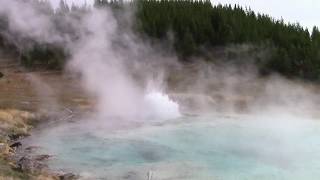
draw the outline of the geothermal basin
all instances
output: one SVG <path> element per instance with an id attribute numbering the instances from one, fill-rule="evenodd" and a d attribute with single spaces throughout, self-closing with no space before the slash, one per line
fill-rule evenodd
<path id="1" fill-rule="evenodd" d="M 43 153 L 55 155 L 48 163 L 53 170 L 71 171 L 80 174 L 83 179 L 160 179 L 187 179 L 198 180 L 219 179 L 223 180 L 262 179 L 318 179 L 320 175 L 320 142 L 319 138 L 320 132 L 320 123 L 312 120 L 303 120 L 290 116 L 272 117 L 268 118 L 250 115 L 236 115 L 232 116 L 207 114 L 196 116 L 185 116 L 160 122 L 153 122 L 137 123 L 133 126 L 113 123 L 112 119 L 93 123 L 88 120 L 81 122 L 65 122 L 37 131 L 27 140 L 29 144 L 34 143 L 42 147 L 37 153 Z"/>

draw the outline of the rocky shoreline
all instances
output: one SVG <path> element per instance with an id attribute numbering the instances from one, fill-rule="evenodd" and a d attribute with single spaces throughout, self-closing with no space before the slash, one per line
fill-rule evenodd
<path id="1" fill-rule="evenodd" d="M 28 70 L 22 67 L 19 62 L 9 56 L 5 56 L 0 53 L 0 122 L 0 180 L 33 179 L 74 179 L 75 175 L 68 173 L 55 173 L 50 171 L 47 167 L 47 161 L 50 161 L 50 156 L 44 155 L 38 156 L 32 155 L 32 151 L 35 151 L 34 147 L 29 147 L 21 141 L 37 129 L 41 129 L 42 126 L 58 120 L 63 121 L 71 117 L 70 109 L 65 107 L 73 107 L 82 112 L 92 107 L 90 99 L 86 92 L 82 90 L 78 78 L 72 75 L 58 71 L 52 71 L 41 69 Z"/>
<path id="2" fill-rule="evenodd" d="M 38 155 L 34 155 L 34 151 L 35 151 L 40 147 L 32 146 L 25 146 L 21 140 L 26 137 L 30 135 L 30 131 L 35 127 L 41 123 L 40 119 L 49 118 L 44 115 L 37 114 L 25 111 L 16 110 L 8 109 L 0 109 L 1 134 L 0 139 L 0 158 L 1 162 L 0 167 L 0 179 L 20 179 L 53 180 L 70 180 L 79 179 L 79 176 L 69 172 L 52 172 L 49 168 L 47 163 L 52 156 L 45 154 Z"/>

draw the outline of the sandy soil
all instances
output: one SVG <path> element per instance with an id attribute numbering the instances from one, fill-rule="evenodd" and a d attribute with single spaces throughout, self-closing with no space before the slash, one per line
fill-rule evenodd
<path id="1" fill-rule="evenodd" d="M 89 96 L 83 91 L 82 91 L 77 78 L 58 71 L 45 71 L 41 70 L 33 71 L 28 71 L 21 67 L 18 62 L 14 61 L 9 58 L 0 55 L 0 71 L 3 76 L 0 76 L 0 180 L 31 179 L 39 179 L 43 180 L 48 179 L 55 179 L 56 177 L 44 174 L 39 175 L 36 176 L 19 172 L 12 169 L 16 166 L 15 162 L 11 161 L 9 157 L 15 152 L 9 146 L 12 142 L 10 141 L 9 134 L 27 135 L 36 123 L 48 121 L 48 117 L 51 115 L 58 115 L 63 116 L 63 113 L 67 114 L 73 113 L 77 110 L 81 111 L 90 110 L 92 106 L 89 100 Z"/>
<path id="2" fill-rule="evenodd" d="M 0 71 L 4 76 L 0 80 L 0 108 L 6 108 L 27 110 L 31 111 L 48 110 L 57 110 L 62 107 L 69 108 L 75 107 L 84 108 L 90 104 L 87 97 L 88 97 L 81 89 L 79 82 L 76 78 L 58 71 L 35 71 L 31 72 L 25 70 L 17 64 L 19 63 L 0 58 Z"/>

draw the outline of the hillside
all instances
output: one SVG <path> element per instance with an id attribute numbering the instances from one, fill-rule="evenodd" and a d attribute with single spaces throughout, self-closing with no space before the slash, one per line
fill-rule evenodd
<path id="1" fill-rule="evenodd" d="M 312 32 L 298 24 L 288 24 L 281 20 L 276 19 L 264 14 L 258 14 L 251 10 L 238 6 L 226 6 L 218 5 L 214 6 L 208 1 L 193 1 L 189 0 L 175 1 L 162 0 L 158 1 L 152 0 L 142 0 L 129 2 L 117 1 L 97 0 L 94 7 L 103 8 L 112 7 L 115 16 L 124 23 L 119 24 L 124 29 L 131 24 L 137 35 L 143 39 L 148 39 L 155 43 L 163 43 L 169 50 L 172 49 L 176 52 L 182 62 L 189 62 L 196 59 L 204 59 L 213 63 L 225 63 L 216 61 L 221 58 L 213 56 L 210 52 L 217 48 L 224 51 L 223 47 L 227 47 L 231 45 L 250 45 L 256 48 L 254 52 L 250 51 L 254 60 L 252 63 L 256 65 L 263 76 L 275 72 L 291 78 L 301 78 L 315 81 L 319 79 L 320 58 L 319 54 L 320 44 L 320 32 L 316 26 Z M 15 32 L 10 32 L 5 15 L 0 17 L 0 47 L 16 55 L 22 64 L 29 68 L 39 67 L 53 69 L 61 69 L 68 58 L 69 52 L 63 46 L 63 42 L 54 43 L 42 42 L 38 42 L 29 37 L 24 37 Z M 69 36 L 71 40 L 77 40 L 77 35 L 76 26 L 68 24 L 68 19 L 75 17 L 81 18 L 85 14 L 90 11 L 90 7 L 85 6 L 81 7 L 74 6 L 70 7 L 61 1 L 60 8 L 54 11 L 46 1 L 41 1 L 33 0 L 34 5 L 40 9 L 45 11 L 45 15 L 54 20 L 56 33 L 59 33 L 65 36 Z M 127 12 L 133 11 L 134 19 L 134 23 L 129 23 L 130 19 L 122 16 L 123 12 Z M 236 62 L 241 58 L 234 57 L 236 63 L 241 64 L 244 60 L 240 63 Z M 10 39 L 8 35 L 15 35 L 15 39 Z M 257 57 L 261 52 L 268 55 Z M 18 46 L 15 42 L 20 42 Z"/>

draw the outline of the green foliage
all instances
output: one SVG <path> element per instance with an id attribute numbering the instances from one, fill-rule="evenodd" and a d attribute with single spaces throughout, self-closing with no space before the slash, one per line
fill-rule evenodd
<path id="1" fill-rule="evenodd" d="M 318 28 L 314 27 L 311 33 L 299 24 L 290 24 L 286 23 L 282 20 L 276 20 L 267 15 L 262 14 L 258 14 L 247 8 L 243 8 L 237 5 L 233 6 L 229 5 L 219 5 L 213 6 L 209 0 L 136 0 L 131 2 L 119 0 L 95 0 L 95 8 L 105 8 L 117 10 L 118 14 L 127 9 L 120 7 L 127 6 L 135 11 L 135 19 L 134 28 L 137 34 L 159 40 L 166 40 L 173 36 L 173 45 L 181 60 L 187 60 L 195 56 L 206 56 L 206 50 L 223 47 L 234 44 L 248 44 L 257 47 L 265 48 L 269 53 L 265 60 L 257 59 L 256 63 L 262 72 L 277 72 L 289 77 L 298 77 L 313 80 L 319 80 L 320 76 L 320 33 Z M 49 68 L 61 68 L 67 56 L 65 51 L 61 46 L 57 45 L 30 42 L 33 45 L 23 49 L 16 48 L 22 63 L 27 66 L 32 67 L 40 64 Z M 78 7 L 74 5 L 70 7 L 62 0 L 58 9 L 54 11 L 47 1 L 43 1 L 33 0 L 34 3 L 38 3 L 39 8 L 44 10 L 54 20 L 56 27 L 60 33 L 68 35 L 72 39 L 77 39 L 75 31 L 69 25 L 68 20 L 69 16 L 75 16 L 80 19 L 88 10 L 88 6 Z M 1 34 L 7 29 L 7 22 L 5 18 L 0 15 L 0 47 L 11 47 L 9 49 L 13 49 L 14 44 L 10 44 Z M 22 41 L 31 41 L 25 39 Z"/>
<path id="2" fill-rule="evenodd" d="M 21 63 L 27 67 L 31 68 L 34 67 L 42 67 L 52 69 L 60 69 L 62 68 L 64 64 L 64 60 L 66 59 L 66 54 L 62 48 L 60 47 L 55 46 L 46 44 L 35 44 L 31 49 L 27 49 L 27 50 L 21 53 Z"/>
<path id="3" fill-rule="evenodd" d="M 24 35 L 13 32 L 9 30 L 9 26 L 8 17 L 4 14 L 0 14 L 0 46 L 1 50 L 16 57 L 21 63 L 23 65 L 29 68 L 61 69 L 63 66 L 68 55 L 65 49 L 61 45 L 57 44 L 53 44 L 38 42 L 33 39 L 29 37 L 24 37 Z M 48 0 L 32 0 L 27 3 L 32 3 L 32 6 L 37 9 L 37 11 L 42 13 L 43 16 L 46 16 L 50 19 L 55 23 L 55 28 L 62 34 L 73 33 L 70 27 L 66 26 L 66 20 L 69 15 L 73 15 L 70 9 L 66 3 L 62 0 L 60 2 L 60 7 L 55 12 Z M 78 12 L 84 13 L 84 7 L 78 7 L 77 9 L 73 9 L 73 13 Z"/>
<path id="4" fill-rule="evenodd" d="M 159 1 L 151 1 L 141 0 L 137 2 L 137 22 L 139 31 L 152 37 L 161 39 L 167 36 L 168 32 L 172 32 L 175 38 L 174 46 L 183 58 L 197 53 L 201 45 L 211 44 L 210 41 L 214 38 L 207 38 L 215 35 L 212 30 L 211 17 L 212 7 L 210 1 L 171 1 L 167 0 Z"/>
<path id="5" fill-rule="evenodd" d="M 140 32 L 145 33 L 154 38 L 162 39 L 166 37 L 167 32 L 173 32 L 175 36 L 175 47 L 178 53 L 184 58 L 190 57 L 192 55 L 202 55 L 200 50 L 204 47 L 210 48 L 224 46 L 230 44 L 252 44 L 258 47 L 261 46 L 272 49 L 270 58 L 262 62 L 264 64 L 258 64 L 262 71 L 275 71 L 290 77 L 300 77 L 310 79 L 319 79 L 319 73 L 320 57 L 319 59 L 320 33 L 316 26 L 310 36 L 309 31 L 298 24 L 287 24 L 280 20 L 276 20 L 266 15 L 258 14 L 249 9 L 244 9 L 238 5 L 234 6 L 228 5 L 224 6 L 220 5 L 214 6 L 209 1 L 177 0 L 173 1 L 167 0 L 138 0 L 137 20 Z"/>

